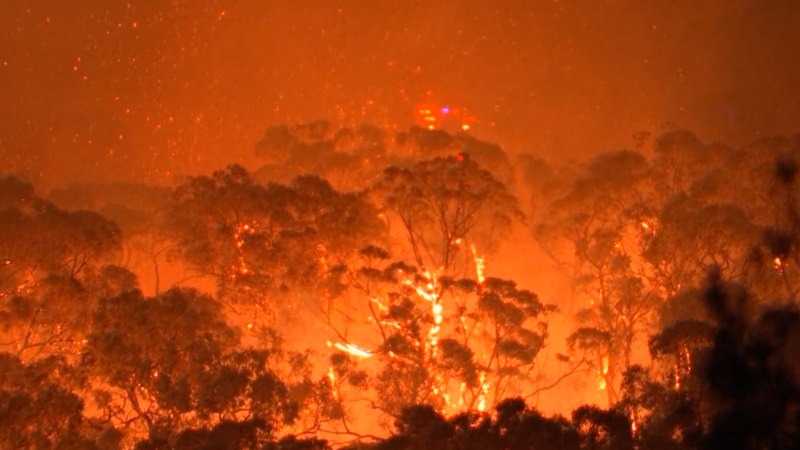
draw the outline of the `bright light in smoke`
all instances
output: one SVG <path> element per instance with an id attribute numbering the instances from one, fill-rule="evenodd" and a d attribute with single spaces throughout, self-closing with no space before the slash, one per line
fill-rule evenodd
<path id="1" fill-rule="evenodd" d="M 471 244 L 470 248 L 472 253 L 475 266 L 476 274 L 476 278 L 479 284 L 483 284 L 485 280 L 485 273 L 484 275 L 485 267 L 485 258 L 479 255 L 476 248 L 475 244 Z"/>
<path id="2" fill-rule="evenodd" d="M 362 358 L 368 358 L 372 356 L 372 353 L 367 350 L 360 347 L 354 344 L 350 343 L 343 344 L 339 343 L 334 343 L 333 347 L 348 354 Z"/>
<path id="3" fill-rule="evenodd" d="M 338 393 L 336 387 L 335 389 L 336 381 L 336 376 L 334 372 L 333 367 L 329 367 L 328 374 L 328 378 L 331 386 L 332 392 L 334 399 L 338 400 Z"/>
<path id="4" fill-rule="evenodd" d="M 606 375 L 608 374 L 609 368 L 609 360 L 608 356 L 603 356 L 601 359 L 601 369 L 599 375 L 599 384 L 598 386 L 599 390 L 605 390 L 607 387 Z"/>
<path id="5" fill-rule="evenodd" d="M 486 398 L 488 394 L 490 386 L 490 383 L 487 381 L 485 372 L 481 372 L 479 377 L 481 389 L 480 391 L 477 409 L 483 413 L 486 409 Z"/>

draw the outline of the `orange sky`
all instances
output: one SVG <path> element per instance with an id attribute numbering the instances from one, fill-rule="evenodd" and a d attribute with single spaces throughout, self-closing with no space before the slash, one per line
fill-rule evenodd
<path id="1" fill-rule="evenodd" d="M 578 157 L 633 144 L 632 134 L 643 129 L 655 133 L 672 124 L 688 127 L 705 139 L 741 143 L 761 135 L 797 132 L 800 115 L 800 38 L 800 4 L 793 1 L 668 0 L 526 1 L 443 0 L 386 2 L 373 0 L 277 1 L 247 0 L 48 1 L 19 0 L 0 3 L 0 152 L 7 171 L 18 171 L 37 183 L 51 185 L 68 181 L 113 179 L 166 181 L 176 174 L 206 172 L 231 162 L 256 164 L 253 147 L 269 124 L 325 119 L 344 124 L 365 121 L 404 129 L 414 123 L 414 106 L 420 103 L 464 106 L 478 118 L 472 132 L 509 150 Z"/>

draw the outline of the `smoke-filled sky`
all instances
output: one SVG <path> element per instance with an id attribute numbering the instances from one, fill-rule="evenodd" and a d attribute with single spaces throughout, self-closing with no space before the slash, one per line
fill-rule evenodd
<path id="1" fill-rule="evenodd" d="M 338 124 L 369 122 L 402 129 L 413 125 L 416 104 L 463 106 L 478 118 L 473 130 L 478 137 L 498 142 L 509 150 L 576 157 L 633 144 L 632 134 L 643 129 L 654 134 L 672 124 L 689 128 L 704 139 L 743 143 L 759 136 L 800 132 L 800 3 L 793 0 L 690 0 L 498 1 L 470 0 L 386 1 L 212 0 L 80 1 L 17 0 L 0 2 L 0 150 L 6 171 L 19 171 L 31 180 L 48 185 L 70 181 L 111 179 L 167 181 L 176 175 L 209 171 L 231 162 L 255 164 L 253 147 L 269 125 L 326 119 Z"/>

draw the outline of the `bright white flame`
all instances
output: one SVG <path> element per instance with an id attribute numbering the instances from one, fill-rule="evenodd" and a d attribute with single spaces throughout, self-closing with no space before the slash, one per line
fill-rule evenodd
<path id="1" fill-rule="evenodd" d="M 442 304 L 438 303 L 432 305 L 432 310 L 434 317 L 434 321 L 437 325 L 441 324 L 442 320 L 442 314 L 443 308 Z"/>
<path id="2" fill-rule="evenodd" d="M 372 356 L 372 353 L 367 350 L 360 347 L 354 344 L 350 343 L 343 344 L 339 343 L 336 343 L 332 345 L 339 350 L 352 355 L 363 358 L 368 358 Z"/>

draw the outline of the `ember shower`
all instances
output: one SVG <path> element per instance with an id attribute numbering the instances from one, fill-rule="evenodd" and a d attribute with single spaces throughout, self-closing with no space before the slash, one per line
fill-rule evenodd
<path id="1" fill-rule="evenodd" d="M 0 448 L 597 448 L 796 447 L 800 370 L 798 167 L 800 102 L 797 29 L 800 7 L 791 1 L 680 2 L 444 1 L 205 1 L 21 2 L 0 5 L 0 153 L 5 161 L 0 190 Z"/>

